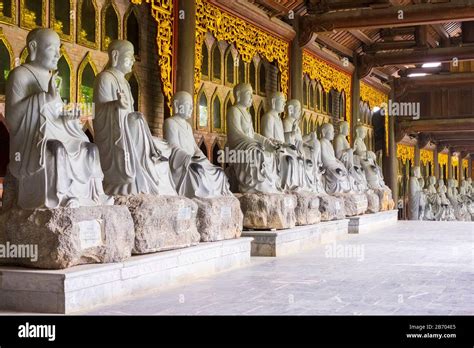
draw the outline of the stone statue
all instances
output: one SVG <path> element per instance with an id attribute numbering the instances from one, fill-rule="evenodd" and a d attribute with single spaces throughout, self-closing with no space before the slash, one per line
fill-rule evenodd
<path id="1" fill-rule="evenodd" d="M 425 220 L 436 221 L 440 221 L 443 211 L 441 202 L 441 198 L 438 193 L 435 186 L 436 184 L 436 177 L 430 175 L 426 192 L 427 203 L 425 207 L 424 218 Z"/>
<path id="2" fill-rule="evenodd" d="M 216 197 L 226 195 L 231 195 L 227 178 L 224 173 L 223 169 L 210 163 L 207 158 L 197 145 L 193 133 L 192 128 L 188 121 L 192 117 L 193 109 L 193 96 L 186 92 L 177 92 L 173 98 L 173 116 L 165 120 L 164 127 L 165 139 L 172 145 L 177 147 L 183 151 L 173 151 L 173 157 L 169 160 L 172 166 L 171 171 L 176 187 L 178 194 L 191 198 L 197 197 L 206 198 Z"/>
<path id="3" fill-rule="evenodd" d="M 447 197 L 451 203 L 453 207 L 455 216 L 457 220 L 462 221 L 471 221 L 471 215 L 469 214 L 468 207 L 459 194 L 457 188 L 457 181 L 454 179 L 448 179 Z"/>
<path id="4" fill-rule="evenodd" d="M 469 191 L 470 186 L 467 181 L 463 179 L 460 186 L 459 193 L 460 201 L 466 206 L 467 210 L 471 216 L 471 220 L 474 220 L 474 202 L 471 195 Z"/>
<path id="5" fill-rule="evenodd" d="M 9 171 L 18 182 L 17 203 L 23 209 L 93 206 L 103 204 L 113 204 L 113 200 L 104 195 L 102 184 L 103 174 L 100 166 L 99 155 L 96 145 L 90 143 L 83 131 L 79 118 L 79 113 L 66 113 L 56 85 L 56 74 L 50 74 L 56 69 L 60 54 L 60 38 L 52 29 L 34 29 L 27 35 L 28 62 L 12 70 L 8 77 L 6 99 L 6 118 L 10 133 L 10 158 Z"/>
<path id="6" fill-rule="evenodd" d="M 263 116 L 261 120 L 262 128 L 262 135 L 280 146 L 276 153 L 278 172 L 281 182 L 280 187 L 286 192 L 290 192 L 298 190 L 302 185 L 300 175 L 304 171 L 303 164 L 304 159 L 298 154 L 296 146 L 292 144 L 286 143 L 284 129 L 280 114 L 284 112 L 286 100 L 284 94 L 280 92 L 273 92 L 269 98 L 269 110 Z"/>
<path id="7" fill-rule="evenodd" d="M 413 174 L 410 178 L 409 183 L 409 190 L 408 213 L 408 220 L 423 220 L 426 203 L 426 196 L 423 190 L 424 185 L 424 181 L 421 175 L 421 171 L 419 166 L 415 166 L 413 169 Z"/>
<path id="8" fill-rule="evenodd" d="M 448 198 L 447 197 L 447 189 L 446 187 L 443 179 L 439 179 L 438 182 L 438 187 L 437 192 L 441 202 L 441 206 L 443 210 L 443 214 L 441 216 L 440 220 L 443 221 L 455 221 L 456 219 L 455 215 L 454 214 L 454 210 Z"/>
<path id="9" fill-rule="evenodd" d="M 104 180 L 104 191 L 111 195 L 135 195 L 141 193 L 167 195 L 177 195 L 171 176 L 169 161 L 171 150 L 167 143 L 157 138 L 152 136 L 143 114 L 133 110 L 133 99 L 130 86 L 124 75 L 131 73 L 134 62 L 134 47 L 129 41 L 121 40 L 113 40 L 108 47 L 109 61 L 104 71 L 99 74 L 95 80 L 94 89 L 95 117 L 93 121 L 95 135 L 94 140 L 100 151 L 100 161 L 105 175 Z"/>
<path id="10" fill-rule="evenodd" d="M 343 163 L 336 158 L 334 149 L 331 141 L 334 139 L 334 129 L 332 124 L 327 123 L 322 126 L 321 133 L 322 131 L 322 137 L 320 141 L 321 145 L 321 155 L 322 161 L 325 171 L 324 175 L 326 192 L 330 194 L 341 193 L 346 193 L 351 191 L 349 176 L 349 174 Z"/>
<path id="11" fill-rule="evenodd" d="M 249 84 L 241 83 L 234 87 L 234 93 L 235 103 L 227 112 L 227 138 L 229 151 L 239 155 L 235 157 L 242 159 L 236 163 L 229 163 L 231 173 L 234 177 L 238 185 L 238 191 L 241 193 L 279 193 L 281 192 L 276 163 L 276 152 L 279 147 L 279 143 L 254 132 L 251 116 L 248 109 L 252 104 L 253 93 L 252 88 Z"/>

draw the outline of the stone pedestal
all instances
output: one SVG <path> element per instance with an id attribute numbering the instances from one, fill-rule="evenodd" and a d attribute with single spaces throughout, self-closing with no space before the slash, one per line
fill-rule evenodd
<path id="1" fill-rule="evenodd" d="M 243 215 L 240 206 L 239 200 L 233 196 L 222 196 L 224 197 L 208 198 L 196 198 L 192 200 L 198 205 L 197 220 L 197 229 L 201 237 L 201 242 L 211 242 L 230 239 L 239 238 L 241 234 L 243 226 Z"/>
<path id="2" fill-rule="evenodd" d="M 115 196 L 115 204 L 127 207 L 132 217 L 135 228 L 135 241 L 133 250 L 133 254 L 143 254 L 161 251 L 188 247 L 199 243 L 201 237 L 197 230 L 196 217 L 198 208 L 196 203 L 190 199 L 179 196 L 162 196 L 141 194 L 132 196 Z"/>
<path id="3" fill-rule="evenodd" d="M 317 194 L 304 192 L 294 194 L 297 203 L 296 204 L 295 212 L 296 220 L 296 226 L 301 226 L 315 224 L 319 223 L 321 220 L 321 213 L 319 210 L 319 197 Z"/>
<path id="4" fill-rule="evenodd" d="M 336 196 L 340 197 L 344 199 L 345 212 L 347 217 L 359 215 L 366 213 L 368 206 L 368 202 L 366 194 L 350 193 L 346 193 L 344 194 L 337 194 Z"/>
<path id="5" fill-rule="evenodd" d="M 0 255 L 0 264 L 5 264 L 46 269 L 62 269 L 82 264 L 118 262 L 130 258 L 134 239 L 134 229 L 132 217 L 126 207 L 114 206 L 98 206 L 92 207 L 46 209 L 26 210 L 17 208 L 3 209 L 0 215 L 0 241 L 6 255 Z"/>
<path id="6" fill-rule="evenodd" d="M 395 208 L 395 204 L 393 199 L 391 190 L 388 188 L 384 188 L 386 189 L 375 189 L 374 192 L 379 196 L 380 204 L 380 211 L 383 211 L 392 210 Z"/>
<path id="7" fill-rule="evenodd" d="M 320 203 L 319 207 L 321 214 L 321 221 L 327 221 L 345 219 L 346 215 L 344 203 L 344 199 L 343 198 L 327 195 L 319 195 Z"/>
<path id="8" fill-rule="evenodd" d="M 368 190 L 366 193 L 367 198 L 368 202 L 368 206 L 367 213 L 376 213 L 380 211 L 380 201 L 379 197 L 376 193 L 371 190 Z"/>
<path id="9" fill-rule="evenodd" d="M 206 276 L 248 265 L 250 261 L 250 246 L 251 238 L 240 238 L 232 240 L 210 243 L 201 243 L 196 246 L 178 250 L 166 251 L 159 253 L 135 256 L 123 262 L 113 264 L 91 265 L 78 266 L 67 270 L 33 270 L 16 267 L 0 267 L 0 310 L 26 312 L 68 314 L 91 309 L 95 307 L 112 303 L 152 291 L 161 291 L 173 286 L 184 284 Z"/>
<path id="10" fill-rule="evenodd" d="M 282 229 L 293 228 L 296 223 L 295 209 L 296 205 L 296 199 L 293 195 L 283 194 L 246 193 L 244 194 L 236 194 L 236 196 L 239 200 L 244 217 L 243 227 L 249 229 Z"/>
<path id="11" fill-rule="evenodd" d="M 349 218 L 349 233 L 354 234 L 358 234 L 367 233 L 378 229 L 382 229 L 392 224 L 395 224 L 398 220 L 398 210 L 390 210 L 388 211 L 380 212 L 372 214 L 366 214 Z"/>
<path id="12" fill-rule="evenodd" d="M 322 244 L 332 243 L 338 240 L 343 239 L 348 237 L 348 219 L 323 222 L 315 225 L 301 226 L 285 230 L 277 231 L 243 231 L 243 237 L 253 237 L 251 252 L 251 256 L 257 256 L 276 257 L 293 254 L 314 248 Z"/>

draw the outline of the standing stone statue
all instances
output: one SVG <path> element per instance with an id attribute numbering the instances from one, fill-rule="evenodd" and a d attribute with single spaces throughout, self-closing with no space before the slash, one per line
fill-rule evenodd
<path id="1" fill-rule="evenodd" d="M 419 166 L 415 166 L 413 169 L 413 174 L 410 178 L 409 183 L 409 190 L 408 213 L 408 220 L 423 220 L 426 202 L 426 196 L 423 190 L 424 185 L 424 181 L 421 175 L 421 171 Z"/>
<path id="2" fill-rule="evenodd" d="M 177 92 L 173 98 L 173 116 L 165 120 L 164 125 L 165 138 L 170 144 L 175 146 L 183 151 L 174 151 L 170 159 L 171 171 L 176 187 L 178 194 L 191 198 L 198 197 L 205 198 L 216 197 L 226 195 L 231 195 L 227 178 L 221 168 L 210 163 L 207 158 L 196 144 L 191 126 L 187 120 L 191 118 L 193 110 L 193 98 L 188 92 Z"/>
<path id="3" fill-rule="evenodd" d="M 95 117 L 93 123 L 95 136 L 94 140 L 100 151 L 100 161 L 105 175 L 104 180 L 104 186 L 105 192 L 111 195 L 135 195 L 139 193 L 167 195 L 176 195 L 168 162 L 171 151 L 168 145 L 162 140 L 152 136 L 143 114 L 133 110 L 133 99 L 130 86 L 124 75 L 131 73 L 134 62 L 134 47 L 130 42 L 122 40 L 115 40 L 108 46 L 109 61 L 104 71 L 97 76 L 94 86 Z"/>
<path id="4" fill-rule="evenodd" d="M 91 206 L 105 204 L 113 204 L 112 200 L 104 194 L 102 186 L 103 173 L 100 166 L 99 155 L 96 145 L 90 143 L 82 128 L 78 115 L 63 114 L 63 105 L 56 84 L 56 74 L 50 74 L 56 69 L 60 54 L 60 38 L 52 29 L 34 29 L 27 35 L 28 62 L 12 70 L 8 77 L 6 99 L 6 118 L 10 133 L 10 158 L 9 171 L 18 182 L 17 203 L 23 209 Z"/>
<path id="5" fill-rule="evenodd" d="M 301 186 L 300 177 L 300 173 L 304 172 L 303 165 L 303 158 L 297 153 L 295 145 L 286 143 L 283 123 L 279 115 L 284 112 L 286 100 L 282 92 L 273 92 L 269 99 L 269 111 L 264 114 L 261 120 L 262 128 L 262 135 L 278 144 L 280 147 L 277 152 L 277 165 L 281 182 L 280 187 L 286 192 L 290 192 L 298 190 Z"/>
<path id="6" fill-rule="evenodd" d="M 241 160 L 236 163 L 229 163 L 231 169 L 238 184 L 238 191 L 242 193 L 279 193 L 281 192 L 276 163 L 276 152 L 280 146 L 278 142 L 267 138 L 255 132 L 253 128 L 252 119 L 248 109 L 252 104 L 253 92 L 252 88 L 249 84 L 241 83 L 234 87 L 234 91 L 235 104 L 227 110 L 227 138 L 229 150 L 235 152 Z"/>

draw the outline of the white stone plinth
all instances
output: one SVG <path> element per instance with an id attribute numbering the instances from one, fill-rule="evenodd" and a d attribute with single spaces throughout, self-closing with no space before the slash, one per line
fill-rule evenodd
<path id="1" fill-rule="evenodd" d="M 301 226 L 285 230 L 271 231 L 243 231 L 242 236 L 253 238 L 251 251 L 253 256 L 268 256 L 275 257 L 292 254 L 313 248 L 318 245 L 329 243 L 347 237 L 349 220 L 344 218 L 343 220 L 328 221 L 313 225 Z"/>
<path id="2" fill-rule="evenodd" d="M 398 210 L 390 210 L 372 214 L 367 214 L 359 216 L 349 217 L 349 233 L 357 234 L 358 233 L 366 233 L 374 230 L 383 228 L 398 221 Z"/>
<path id="3" fill-rule="evenodd" d="M 246 265 L 250 262 L 250 249 L 251 237 L 210 243 L 204 243 L 185 249 L 175 250 L 146 255 L 135 256 L 124 262 L 112 264 L 90 265 L 79 266 L 63 270 L 52 271 L 48 270 L 34 270 L 16 267 L 0 267 L 0 309 L 5 310 L 25 312 L 57 313 L 64 314 L 87 310 L 97 306 L 121 300 L 129 296 L 164 288 L 222 271 Z"/>

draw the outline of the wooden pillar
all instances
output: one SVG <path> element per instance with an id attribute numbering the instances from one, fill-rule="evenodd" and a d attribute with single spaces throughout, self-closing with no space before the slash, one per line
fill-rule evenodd
<path id="1" fill-rule="evenodd" d="M 195 25 L 196 27 L 195 1 L 183 0 L 178 0 L 178 13 L 177 18 L 178 26 L 177 49 L 177 58 L 176 91 L 185 91 L 194 96 L 194 68 L 195 46 Z"/>
<path id="2" fill-rule="evenodd" d="M 360 88 L 359 69 L 358 58 L 356 54 L 354 57 L 354 65 L 355 69 L 352 75 L 351 108 L 351 123 L 352 127 L 351 132 L 352 136 L 351 137 L 352 143 L 355 136 L 355 128 L 357 127 L 358 121 L 360 117 L 359 115 L 360 93 Z"/>
<path id="3" fill-rule="evenodd" d="M 420 148 L 418 142 L 414 147 L 414 166 L 420 166 Z"/>
<path id="4" fill-rule="evenodd" d="M 434 174 L 433 174 L 438 180 L 440 177 L 440 171 L 438 157 L 438 150 L 436 146 L 435 149 L 433 150 L 433 154 L 434 170 Z"/>
<path id="5" fill-rule="evenodd" d="M 447 166 L 448 172 L 448 176 L 447 178 L 448 180 L 453 178 L 452 158 L 452 152 L 449 148 L 448 153 L 448 161 Z"/>
<path id="6" fill-rule="evenodd" d="M 472 178 L 472 160 L 470 156 L 468 158 L 468 178 Z"/>
<path id="7" fill-rule="evenodd" d="M 293 29 L 296 33 L 295 38 L 292 40 L 290 50 L 290 94 L 288 97 L 291 99 L 298 99 L 302 104 L 303 100 L 303 52 L 299 42 L 300 24 L 300 16 L 296 14 L 292 22 Z"/>
<path id="8" fill-rule="evenodd" d="M 385 180 L 386 183 L 392 191 L 392 195 L 396 205 L 398 201 L 398 191 L 397 178 L 398 170 L 397 149 L 397 145 L 395 139 L 395 117 L 389 115 L 389 127 L 388 131 L 389 141 L 389 147 L 388 156 L 384 150 L 383 163 L 383 168 Z M 394 80 L 395 79 L 391 78 L 390 85 L 391 85 L 390 98 L 392 100 L 394 100 L 395 91 L 394 88 Z"/>

